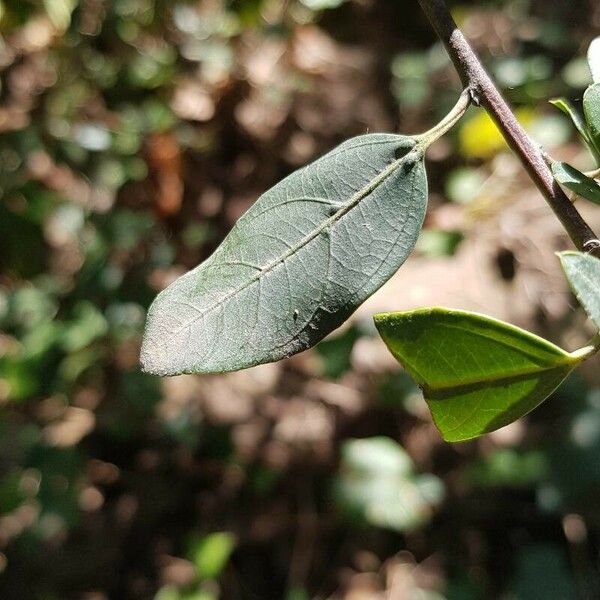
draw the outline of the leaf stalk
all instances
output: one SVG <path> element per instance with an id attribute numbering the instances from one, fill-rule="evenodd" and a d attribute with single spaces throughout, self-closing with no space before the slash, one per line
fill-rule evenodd
<path id="1" fill-rule="evenodd" d="M 415 136 L 417 143 L 421 148 L 426 149 L 433 143 L 445 134 L 459 121 L 469 108 L 472 102 L 471 89 L 466 87 L 461 94 L 456 104 L 442 120 L 432 128 L 422 134 Z"/>
<path id="2" fill-rule="evenodd" d="M 590 341 L 589 345 L 576 351 L 572 353 L 572 356 L 578 358 L 576 359 L 582 362 L 591 358 L 600 351 L 600 332 Z"/>

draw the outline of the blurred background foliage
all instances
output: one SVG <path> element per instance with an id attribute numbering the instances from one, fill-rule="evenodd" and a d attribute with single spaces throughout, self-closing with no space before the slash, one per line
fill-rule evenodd
<path id="1" fill-rule="evenodd" d="M 443 443 L 432 425 L 418 389 L 385 352 L 371 325 L 372 308 L 399 309 L 428 304 L 454 304 L 507 318 L 574 347 L 590 332 L 556 269 L 553 251 L 568 243 L 485 114 L 473 108 L 458 128 L 430 150 L 431 209 L 414 258 L 347 327 L 312 351 L 284 362 L 224 376 L 157 379 L 140 374 L 137 357 L 146 309 L 157 291 L 208 255 L 252 201 L 274 182 L 349 136 L 371 131 L 419 132 L 429 128 L 455 102 L 459 81 L 413 1 L 365 0 L 0 0 L 0 599 L 5 600 L 123 600 L 312 599 L 360 600 L 593 599 L 600 597 L 600 380 L 597 361 L 571 379 L 533 416 L 478 441 L 452 446 Z M 513 104 L 522 123 L 547 150 L 583 169 L 592 165 L 568 121 L 546 101 L 559 94 L 577 101 L 590 79 L 583 52 L 600 27 L 600 5 L 594 0 L 501 0 L 455 3 L 453 12 Z"/>

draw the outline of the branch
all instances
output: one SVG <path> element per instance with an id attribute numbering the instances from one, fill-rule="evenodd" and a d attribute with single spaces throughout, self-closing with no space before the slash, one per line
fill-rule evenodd
<path id="1" fill-rule="evenodd" d="M 600 255 L 600 242 L 595 234 L 556 182 L 549 167 L 544 160 L 541 149 L 531 140 L 519 123 L 463 34 L 456 25 L 446 5 L 444 0 L 419 0 L 421 7 L 444 45 L 460 76 L 464 86 L 470 90 L 474 104 L 483 106 L 497 125 L 508 144 L 518 157 L 531 178 L 563 225 L 574 244 L 579 250 Z"/>

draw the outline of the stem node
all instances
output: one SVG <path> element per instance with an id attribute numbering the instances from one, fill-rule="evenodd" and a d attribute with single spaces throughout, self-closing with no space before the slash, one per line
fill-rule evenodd
<path id="1" fill-rule="evenodd" d="M 522 164 L 560 221 L 578 250 L 599 254 L 598 238 L 556 182 L 540 148 L 532 141 L 519 123 L 467 40 L 454 21 L 444 0 L 419 0 L 419 3 L 446 49 L 465 87 L 469 92 L 473 104 L 483 106 L 496 124 L 510 147 L 519 158 Z"/>

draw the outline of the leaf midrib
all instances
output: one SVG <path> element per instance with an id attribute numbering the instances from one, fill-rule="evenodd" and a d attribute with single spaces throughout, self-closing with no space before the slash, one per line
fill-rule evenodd
<path id="1" fill-rule="evenodd" d="M 351 210 L 362 200 L 373 191 L 405 162 L 412 162 L 417 163 L 422 157 L 422 150 L 417 146 L 410 150 L 407 154 L 391 163 L 387 168 L 382 171 L 364 187 L 353 195 L 346 203 L 341 204 L 340 208 L 320 225 L 281 255 L 249 278 L 246 282 L 234 289 L 202 311 L 196 307 L 201 314 L 172 331 L 176 334 L 188 328 L 197 321 L 225 303 L 230 299 L 243 291 L 271 272 L 274 268 L 298 252 L 334 223 L 338 221 Z"/>
<path id="2" fill-rule="evenodd" d="M 482 376 L 470 378 L 461 378 L 460 382 L 452 382 L 448 381 L 429 385 L 423 381 L 422 386 L 424 390 L 433 391 L 449 391 L 456 389 L 477 385 L 477 384 L 494 383 L 502 381 L 507 381 L 511 379 L 517 379 L 528 375 L 541 374 L 566 367 L 574 368 L 578 362 L 571 360 L 565 360 L 549 366 L 541 367 L 533 365 L 532 366 L 514 370 L 510 372 L 506 371 L 502 373 L 492 373 Z"/>

